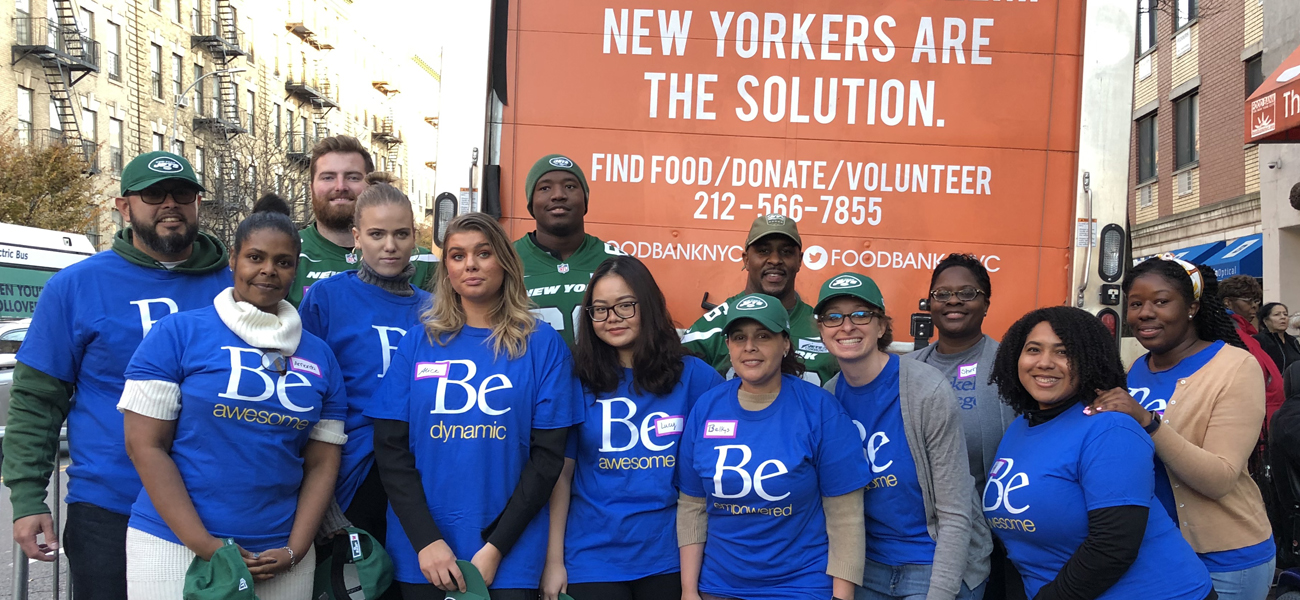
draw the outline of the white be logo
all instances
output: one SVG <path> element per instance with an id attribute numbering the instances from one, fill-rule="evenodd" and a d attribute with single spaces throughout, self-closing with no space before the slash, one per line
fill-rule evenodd
<path id="1" fill-rule="evenodd" d="M 494 374 L 485 378 L 476 388 L 468 383 L 473 379 L 477 371 L 477 365 L 471 360 L 448 360 L 447 376 L 438 378 L 438 384 L 435 407 L 430 413 L 435 414 L 459 414 L 467 412 L 476 405 L 482 413 L 495 416 L 503 414 L 512 409 L 508 407 L 502 410 L 495 410 L 487 403 L 487 396 L 490 392 L 513 388 L 512 382 L 503 374 Z M 448 409 L 445 404 L 447 385 L 456 385 L 461 387 L 467 396 L 466 403 L 460 408 Z M 466 373 L 463 379 L 452 379 L 452 372 L 457 365 L 466 366 Z"/>
<path id="2" fill-rule="evenodd" d="M 1012 505 L 1010 496 L 1012 491 L 1029 486 L 1029 479 L 1026 473 L 1012 473 L 1014 459 L 998 459 L 992 466 L 984 494 L 984 503 L 983 510 L 988 511 L 994 511 L 1003 505 L 1010 514 L 1020 514 L 1031 508 L 1028 504 L 1017 508 Z M 990 494 L 993 494 L 992 505 L 989 504 Z"/>
<path id="3" fill-rule="evenodd" d="M 254 361 L 260 361 L 263 352 L 254 349 L 225 346 L 220 348 L 230 351 L 231 370 L 226 391 L 217 395 L 220 397 L 240 401 L 261 402 L 275 394 L 283 407 L 294 412 L 309 412 L 311 407 L 299 407 L 289 400 L 287 393 L 290 388 L 312 386 L 304 375 L 295 371 L 288 371 L 275 380 L 260 366 L 252 368 L 243 365 L 241 356 L 246 353 L 252 355 Z M 258 375 L 264 385 L 263 392 L 254 396 L 246 396 L 239 393 L 241 374 L 246 371 Z M 291 384 L 290 379 L 295 379 Z"/>
<path id="4" fill-rule="evenodd" d="M 748 495 L 751 489 L 756 492 L 759 497 L 772 502 L 780 501 L 791 494 L 788 492 L 779 496 L 773 496 L 767 493 L 764 488 L 764 481 L 789 472 L 781 461 L 773 459 L 765 461 L 758 466 L 752 477 L 744 468 L 752 458 L 752 452 L 746 444 L 717 446 L 718 456 L 713 480 L 715 485 L 714 496 L 720 498 L 740 498 Z M 734 494 L 726 494 L 723 490 L 723 473 L 730 470 L 735 473 L 741 478 L 742 484 L 741 490 Z M 728 455 L 730 450 L 739 450 L 741 454 L 739 464 L 732 466 L 726 464 Z M 772 473 L 764 473 L 771 466 Z"/>
<path id="5" fill-rule="evenodd" d="M 656 431 L 655 421 L 660 418 L 665 418 L 671 416 L 663 412 L 651 412 L 642 421 L 639 429 L 632 419 L 637 413 L 637 405 L 628 398 L 610 398 L 596 401 L 602 406 L 602 437 L 601 452 L 622 452 L 632 449 L 636 444 L 639 437 L 643 446 L 652 451 L 661 451 L 673 447 L 674 441 L 661 445 L 653 443 L 652 433 Z M 615 447 L 612 442 L 612 426 L 616 423 L 626 427 L 630 435 L 630 439 L 626 445 Z M 626 407 L 626 415 L 620 418 L 613 417 L 615 403 Z"/>

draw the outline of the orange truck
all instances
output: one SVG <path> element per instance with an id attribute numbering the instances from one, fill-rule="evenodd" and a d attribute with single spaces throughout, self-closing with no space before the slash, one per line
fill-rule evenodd
<path id="1" fill-rule="evenodd" d="M 486 47 L 488 88 L 483 131 L 472 152 L 483 148 L 483 165 L 470 171 L 475 207 L 497 213 L 515 239 L 535 227 L 525 205 L 524 177 L 535 159 L 553 152 L 576 160 L 591 180 L 586 231 L 645 261 L 666 293 L 678 326 L 686 327 L 703 313 L 702 296 L 717 302 L 744 289 L 740 258 L 747 229 L 757 215 L 777 213 L 796 219 L 805 247 L 796 289 L 810 302 L 823 280 L 844 270 L 868 274 L 880 284 L 897 324 L 927 294 L 931 269 L 946 252 L 976 253 L 992 273 L 995 291 L 987 328 L 998 337 L 1015 318 L 1037 306 L 1067 304 L 1088 308 L 1116 330 L 1125 251 L 1136 10 L 1135 0 L 884 0 L 849 3 L 827 0 L 718 0 L 711 2 L 646 2 L 634 0 L 496 0 Z M 442 173 L 440 187 L 454 185 L 454 176 Z M 444 80 L 443 97 L 460 92 Z M 896 328 L 896 339 L 906 338 L 906 325 Z"/>

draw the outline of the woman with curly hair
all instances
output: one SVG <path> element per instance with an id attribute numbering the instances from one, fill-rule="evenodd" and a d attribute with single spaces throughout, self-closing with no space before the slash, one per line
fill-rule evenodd
<path id="1" fill-rule="evenodd" d="M 1217 294 L 1213 271 L 1166 255 L 1138 265 L 1128 273 L 1122 285 L 1127 297 L 1127 323 L 1148 353 L 1135 361 L 1129 372 L 1128 385 L 1103 386 L 1093 412 L 1126 414 L 1147 431 L 1156 449 L 1156 493 L 1168 515 L 1174 519 L 1211 574 L 1219 596 L 1225 600 L 1261 600 L 1266 597 L 1272 579 L 1275 554 L 1270 526 L 1261 494 L 1246 468 L 1265 414 L 1263 375 L 1251 354 L 1245 350 Z"/>
<path id="2" fill-rule="evenodd" d="M 1024 579 L 1027 596 L 1037 600 L 1084 599 L 1202 600 L 1216 597 L 1206 567 L 1197 559 L 1154 496 L 1153 442 L 1132 419 L 1110 413 L 1088 418 L 1084 412 L 1098 400 L 1097 390 L 1123 387 L 1126 378 L 1111 333 L 1087 311 L 1065 307 L 1049 307 L 1030 312 L 1010 327 L 999 348 L 991 379 L 1007 403 L 1020 415 L 1004 435 L 982 497 L 985 516 Z"/>

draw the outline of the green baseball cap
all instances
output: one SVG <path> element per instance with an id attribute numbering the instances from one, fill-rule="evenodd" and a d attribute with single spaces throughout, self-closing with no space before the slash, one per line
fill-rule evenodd
<path id="1" fill-rule="evenodd" d="M 232 539 L 223 539 L 224 545 L 213 554 L 210 560 L 204 560 L 196 556 L 186 572 L 182 600 L 257 600 L 254 590 L 254 580 L 240 553 L 239 548 Z"/>
<path id="2" fill-rule="evenodd" d="M 753 221 L 745 244 L 746 248 L 761 238 L 774 234 L 784 236 L 796 243 L 802 249 L 802 242 L 794 220 L 783 215 L 777 214 L 766 214 L 758 217 Z"/>
<path id="3" fill-rule="evenodd" d="M 584 216 L 589 208 L 590 200 L 589 184 L 584 173 L 575 161 L 563 155 L 557 154 L 550 154 L 537 160 L 527 173 L 526 180 L 526 208 L 531 216 L 533 212 L 532 199 L 537 180 L 547 173 L 554 171 L 563 171 L 573 174 L 580 182 L 588 201 L 584 205 Z"/>
<path id="4" fill-rule="evenodd" d="M 131 160 L 122 171 L 121 182 L 121 194 L 124 196 L 133 191 L 137 192 L 159 182 L 171 179 L 177 179 L 190 184 L 203 192 L 207 191 L 199 182 L 193 167 L 183 156 L 163 151 L 155 151 L 139 155 Z"/>
<path id="5" fill-rule="evenodd" d="M 316 565 L 313 600 L 372 600 L 379 597 L 391 586 L 394 576 L 394 566 L 389 555 L 373 536 L 360 528 L 348 527 L 332 539 L 330 555 Z"/>
<path id="6" fill-rule="evenodd" d="M 814 311 L 819 315 L 826 303 L 834 298 L 842 296 L 848 296 L 860 299 L 870 305 L 883 311 L 885 307 L 882 294 L 876 283 L 870 278 L 864 275 L 850 272 L 845 272 L 830 278 L 822 285 Z"/>
<path id="7" fill-rule="evenodd" d="M 723 325 L 723 333 L 729 332 L 735 322 L 746 319 L 753 319 L 769 330 L 777 333 L 788 332 L 790 327 L 788 312 L 778 299 L 765 294 L 756 293 L 746 295 L 729 304 L 727 317 Z"/>
<path id="8" fill-rule="evenodd" d="M 490 600 L 490 595 L 487 584 L 478 569 L 468 561 L 457 559 L 456 563 L 462 573 L 466 586 L 466 592 L 454 591 L 446 592 L 446 599 L 451 600 Z"/>

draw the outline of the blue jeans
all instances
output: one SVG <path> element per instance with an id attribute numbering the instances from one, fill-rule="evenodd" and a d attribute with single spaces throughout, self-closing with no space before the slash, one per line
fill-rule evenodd
<path id="1" fill-rule="evenodd" d="M 1273 578 L 1276 559 L 1272 559 L 1265 563 L 1239 571 L 1221 572 L 1211 572 L 1213 587 L 1219 596 L 1219 600 L 1264 600 L 1268 595 Z"/>
<path id="2" fill-rule="evenodd" d="M 932 565 L 912 565 L 890 566 L 866 559 L 864 568 L 863 585 L 856 587 L 855 600 L 925 600 L 929 589 Z M 956 600 L 982 600 L 987 582 L 982 582 L 973 591 L 963 583 Z"/>

